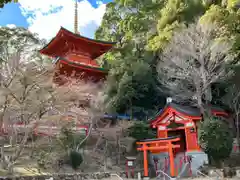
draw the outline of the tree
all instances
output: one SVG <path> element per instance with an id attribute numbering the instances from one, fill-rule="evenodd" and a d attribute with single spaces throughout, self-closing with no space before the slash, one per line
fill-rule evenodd
<path id="1" fill-rule="evenodd" d="M 38 51 L 47 43 L 43 40 L 39 39 L 37 35 L 32 33 L 28 30 L 24 28 L 19 27 L 15 28 L 1 27 L 0 30 L 0 62 L 4 61 L 7 62 L 9 57 L 11 57 L 11 55 L 16 55 L 14 54 L 19 53 L 21 61 L 23 60 L 28 62 L 33 61 L 41 66 L 42 65 L 51 62 L 49 58 L 42 56 Z"/>
<path id="2" fill-rule="evenodd" d="M 135 65 L 135 61 L 142 63 L 146 67 L 148 74 L 136 73 L 139 78 L 152 76 L 154 87 L 148 85 L 149 89 L 156 89 L 155 87 L 158 86 L 161 92 L 154 94 L 161 94 L 162 96 L 169 95 L 169 93 L 163 93 L 164 85 L 154 82 L 156 78 L 155 73 L 155 68 L 157 59 L 159 52 L 165 51 L 175 34 L 183 30 L 196 20 L 200 19 L 199 24 L 203 27 L 208 27 L 213 25 L 215 29 L 220 29 L 221 31 L 210 33 L 214 42 L 219 43 L 218 47 L 228 43 L 225 41 L 231 41 L 229 47 L 229 53 L 231 52 L 233 56 L 231 62 L 226 64 L 234 64 L 238 62 L 240 53 L 239 34 L 239 20 L 238 1 L 233 0 L 229 1 L 224 0 L 214 1 L 184 0 L 148 1 L 118 0 L 113 3 L 108 4 L 105 15 L 103 19 L 102 24 L 96 32 L 96 38 L 101 39 L 116 41 L 117 45 L 112 51 L 103 56 L 100 60 L 103 65 L 110 69 L 109 78 L 106 96 L 108 96 L 108 103 L 113 105 L 113 107 L 118 107 L 116 111 L 119 112 L 129 111 L 130 106 L 139 110 L 138 103 L 134 102 L 130 103 L 131 96 L 139 98 L 139 102 L 145 102 L 145 98 L 140 98 L 139 97 L 145 96 L 146 98 L 150 99 L 146 92 L 134 91 L 139 88 L 142 89 L 140 81 L 133 86 L 129 85 L 121 86 L 126 83 L 119 84 L 120 81 L 127 81 L 131 82 L 131 73 L 137 72 L 137 68 L 129 71 L 131 63 Z M 211 101 L 212 97 L 210 90 L 218 81 L 211 82 L 211 88 L 204 89 L 203 101 Z M 155 109 L 152 107 L 143 105 L 140 109 Z M 162 82 L 162 75 L 157 78 Z M 125 106 L 124 104 L 129 104 L 129 107 Z M 188 92 L 185 89 L 181 92 Z M 148 72 L 147 67 L 151 67 Z M 120 89 L 124 91 L 120 94 Z M 157 98 L 162 100 L 162 97 Z M 161 102 L 158 102 L 160 107 Z M 155 102 L 151 104 L 156 105 Z M 196 99 L 195 95 L 192 96 Z M 182 86 L 185 86 L 185 82 Z M 186 99 L 186 97 L 181 99 Z"/>
<path id="3" fill-rule="evenodd" d="M 121 120 L 122 121 L 117 121 L 114 123 L 111 120 L 106 122 L 108 123 L 104 123 L 106 125 L 99 125 L 103 123 L 100 123 L 99 123 L 95 131 L 96 134 L 97 132 L 97 137 L 98 137 L 94 150 L 95 153 L 98 152 L 98 157 L 100 160 L 102 165 L 103 161 L 104 163 L 104 168 L 106 168 L 110 165 L 107 164 L 107 159 L 111 159 L 111 160 L 116 162 L 117 165 L 120 165 L 121 161 L 121 159 L 126 157 L 126 153 L 129 153 L 132 149 L 133 138 L 129 137 L 128 134 L 128 128 L 133 125 L 133 122 L 129 121 Z"/>
<path id="4" fill-rule="evenodd" d="M 3 8 L 5 4 L 12 2 L 17 3 L 19 1 L 17 0 L 0 0 L 0 8 Z"/>
<path id="5" fill-rule="evenodd" d="M 102 59 L 110 70 L 107 82 L 105 94 L 105 100 L 108 111 L 120 113 L 126 113 L 137 116 L 144 119 L 150 111 L 155 109 L 162 105 L 163 99 L 163 95 L 157 91 L 160 86 L 159 86 L 156 75 L 156 58 L 155 53 L 147 52 L 145 47 L 147 43 L 147 38 L 143 38 L 149 36 L 149 32 L 157 15 L 158 8 L 163 5 L 163 1 L 143 1 L 139 2 L 135 1 L 117 1 L 107 5 L 107 9 L 103 19 L 102 24 L 96 32 L 96 38 L 117 41 L 117 45 L 111 52 L 106 54 Z M 157 97 L 152 96 L 152 94 L 157 94 Z"/>
<path id="6" fill-rule="evenodd" d="M 129 131 L 129 136 L 133 137 L 134 139 L 139 140 L 149 139 L 156 138 L 156 133 L 153 132 L 152 128 L 150 128 L 149 124 L 145 123 L 147 122 L 139 121 L 141 122 L 135 122 L 135 124 L 128 129 Z"/>
<path id="7" fill-rule="evenodd" d="M 51 86 L 52 88 L 53 105 L 51 108 L 38 124 L 38 133 L 46 133 L 50 138 L 50 142 L 47 143 L 51 148 L 43 150 L 39 148 L 47 144 L 45 140 L 42 144 L 42 146 L 37 142 L 37 146 L 34 151 L 40 156 L 38 160 L 40 166 L 44 168 L 53 168 L 59 170 L 61 163 L 71 165 L 71 167 L 75 169 L 79 167 L 81 163 L 85 161 L 84 148 L 86 143 L 92 136 L 92 132 L 98 122 L 103 115 L 101 100 L 101 82 L 100 84 L 89 81 L 86 82 L 80 78 L 69 77 L 62 75 L 60 75 L 65 84 L 60 86 L 56 84 Z M 88 132 L 86 136 L 85 131 L 76 130 L 80 124 L 82 126 L 84 125 L 88 127 Z M 50 128 L 42 128 L 42 126 L 47 126 Z M 53 77 L 53 74 L 49 75 Z"/>
<path id="8" fill-rule="evenodd" d="M 199 135 L 199 142 L 201 147 L 207 155 L 208 154 L 215 162 L 220 163 L 222 163 L 225 159 L 229 157 L 229 156 L 232 151 L 233 139 L 233 135 L 227 123 L 224 119 L 214 117 L 207 119 L 201 123 L 200 127 L 198 131 Z"/>
<path id="9" fill-rule="evenodd" d="M 237 3 L 239 1 L 232 0 L 234 1 L 229 0 L 226 6 L 223 3 L 222 7 L 221 5 L 211 5 L 204 15 L 200 18 L 200 23 L 205 25 L 214 24 L 217 29 L 219 29 L 219 31 L 215 33 L 217 37 L 223 39 L 231 39 L 233 42 L 233 50 L 236 56 L 236 60 L 238 60 L 240 55 L 240 42 L 239 44 L 240 32 L 240 12 L 236 9 L 235 9 L 233 4 Z"/>
<path id="10" fill-rule="evenodd" d="M 164 101 L 162 94 L 158 93 L 156 76 L 154 70 L 147 61 L 148 56 L 144 57 L 139 57 L 135 56 L 130 59 L 129 60 L 130 56 L 128 56 L 121 60 L 117 63 L 111 68 L 107 82 L 105 93 L 106 94 L 105 99 L 107 110 L 111 112 L 123 113 L 127 113 L 132 116 L 136 116 L 139 118 L 143 118 L 156 108 L 162 105 Z M 155 94 L 155 96 L 152 95 Z"/>
<path id="11" fill-rule="evenodd" d="M 239 131 L 240 125 L 239 121 L 240 115 L 240 94 L 239 73 L 239 67 L 238 65 L 234 67 L 234 74 L 226 83 L 226 93 L 221 98 L 222 102 L 232 110 L 230 111 L 232 111 L 235 124 L 236 134 L 236 142 L 237 146 L 239 146 L 240 140 L 240 129 Z"/>
<path id="12" fill-rule="evenodd" d="M 194 20 L 205 12 L 205 8 L 201 1 L 197 0 L 167 0 L 163 7 L 164 8 L 159 9 L 160 14 L 159 15 L 157 19 L 156 32 L 156 33 L 149 37 L 148 48 L 149 49 L 153 51 L 163 50 L 170 41 L 175 31 L 184 27 L 184 26 L 189 24 L 193 22 Z"/>
<path id="13" fill-rule="evenodd" d="M 53 84 L 52 79 L 54 72 L 51 66 L 38 66 L 38 63 L 24 61 L 21 61 L 20 52 L 14 56 L 8 57 L 8 61 L 1 63 L 0 84 L 0 93 L 1 97 L 0 106 L 1 111 L 0 118 L 1 130 L 5 130 L 1 134 L 14 150 L 10 156 L 5 154 L 5 143 L 1 144 L 1 158 L 3 167 L 11 172 L 16 161 L 21 155 L 28 142 L 29 137 L 33 134 L 40 133 L 45 133 L 51 136 L 50 132 L 52 131 L 51 127 L 55 124 L 60 129 L 65 125 L 64 121 L 72 118 L 76 125 L 83 123 L 89 127 L 88 135 L 78 141 L 78 143 L 67 149 L 75 152 L 79 152 L 82 146 L 91 134 L 92 128 L 96 120 L 100 117 L 99 109 L 97 105 L 97 96 L 99 92 L 99 84 L 87 83 L 81 80 L 63 76 L 68 79 L 66 86 L 60 86 Z M 53 115 L 56 118 L 54 122 L 50 122 Z M 15 126 L 20 123 L 23 127 Z M 75 157 L 76 153 L 69 153 Z M 55 135 L 60 132 L 55 132 Z"/>
<path id="14" fill-rule="evenodd" d="M 204 113 L 204 104 L 208 104 L 212 102 L 212 84 L 224 79 L 231 75 L 232 71 L 227 71 L 227 67 L 234 62 L 234 58 L 231 55 L 232 43 L 230 42 L 216 39 L 214 27 L 206 27 L 194 24 L 190 24 L 189 27 L 175 34 L 172 40 L 163 52 L 158 66 L 159 74 L 163 81 L 162 83 L 170 90 L 172 96 L 178 101 L 183 102 L 185 101 L 192 102 L 200 108 Z"/>
<path id="15" fill-rule="evenodd" d="M 17 54 L 9 58 L 8 61 L 1 64 L 1 69 L 0 80 L 1 84 L 0 89 L 1 99 L 0 106 L 1 112 L 0 116 L 1 132 L 2 137 L 6 132 L 6 136 L 3 137 L 10 145 L 14 150 L 10 156 L 5 154 L 4 143 L 1 144 L 1 165 L 11 173 L 12 173 L 14 165 L 16 161 L 21 155 L 23 151 L 28 139 L 33 132 L 35 127 L 35 123 L 39 121 L 52 106 L 53 99 L 51 93 L 52 95 L 48 82 L 49 77 L 44 73 L 47 73 L 46 69 L 40 69 L 36 67 L 33 63 L 24 64 L 20 63 L 20 56 L 21 55 Z M 21 128 L 15 128 L 16 123 L 20 123 L 25 127 Z"/>

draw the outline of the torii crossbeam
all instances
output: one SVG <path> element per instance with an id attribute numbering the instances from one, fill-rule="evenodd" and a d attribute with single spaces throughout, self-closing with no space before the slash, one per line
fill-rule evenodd
<path id="1" fill-rule="evenodd" d="M 149 173 L 148 172 L 148 164 L 147 151 L 156 150 L 168 149 L 169 156 L 170 162 L 170 174 L 173 178 L 175 176 L 174 157 L 173 152 L 173 148 L 180 148 L 180 145 L 174 145 L 171 143 L 175 142 L 180 141 L 180 138 L 178 136 L 174 136 L 174 137 L 163 138 L 153 139 L 148 139 L 140 141 L 135 144 L 139 145 L 140 146 L 136 149 L 139 151 L 143 151 L 144 159 L 144 177 L 148 177 Z M 164 143 L 165 145 L 162 144 Z"/>

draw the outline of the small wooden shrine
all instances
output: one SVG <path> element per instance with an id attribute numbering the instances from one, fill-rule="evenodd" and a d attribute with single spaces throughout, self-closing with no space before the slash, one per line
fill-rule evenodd
<path id="1" fill-rule="evenodd" d="M 180 148 L 175 149 L 175 155 L 179 152 L 184 152 L 201 151 L 198 143 L 197 132 L 198 124 L 202 117 L 200 110 L 197 108 L 185 106 L 174 103 L 173 104 L 172 102 L 167 104 L 165 108 L 158 113 L 155 117 L 150 120 L 150 123 L 152 128 L 156 128 L 157 132 L 157 138 L 166 138 L 174 136 L 178 136 L 180 137 L 180 141 L 176 142 L 176 144 L 180 145 Z M 225 117 L 229 115 L 223 110 L 219 108 L 217 108 L 211 107 L 211 111 L 213 115 L 218 116 L 223 116 Z M 161 153 L 167 151 L 164 149 L 162 150 L 152 151 L 152 153 L 157 153 L 155 154 Z M 162 143 L 158 145 L 165 145 L 163 141 Z"/>

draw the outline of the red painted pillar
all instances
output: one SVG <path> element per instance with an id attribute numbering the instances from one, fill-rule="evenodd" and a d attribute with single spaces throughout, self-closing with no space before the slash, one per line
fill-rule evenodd
<path id="1" fill-rule="evenodd" d="M 170 174 L 173 178 L 175 176 L 174 159 L 173 150 L 172 143 L 170 142 L 168 143 L 169 151 L 170 165 Z"/>
<path id="2" fill-rule="evenodd" d="M 147 146 L 144 142 L 143 146 L 143 150 L 144 160 L 144 176 L 147 177 L 148 177 L 148 165 L 147 150 Z"/>

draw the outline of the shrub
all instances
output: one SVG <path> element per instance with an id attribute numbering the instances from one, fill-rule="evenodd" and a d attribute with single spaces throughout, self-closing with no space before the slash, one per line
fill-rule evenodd
<path id="1" fill-rule="evenodd" d="M 83 161 L 83 159 L 81 153 L 80 153 L 76 151 L 71 151 L 69 155 L 70 163 L 71 167 L 75 170 L 80 166 Z"/>
<path id="2" fill-rule="evenodd" d="M 147 139 L 156 138 L 156 134 L 152 129 L 151 127 L 150 129 L 150 125 L 143 121 L 138 121 L 140 122 L 135 122 L 133 126 L 132 126 L 128 129 L 129 131 L 129 136 L 132 137 L 137 140 L 142 140 Z"/>
<path id="3" fill-rule="evenodd" d="M 208 156 L 218 163 L 221 162 L 227 158 L 228 158 L 231 153 L 233 144 L 233 134 L 225 120 L 223 118 L 215 117 L 209 117 L 211 118 L 204 119 L 204 121 L 200 124 L 199 131 L 199 142 L 201 147 Z"/>
<path id="4" fill-rule="evenodd" d="M 58 142 L 58 145 L 62 148 L 65 161 L 68 164 L 74 169 L 76 170 L 81 164 L 83 161 L 83 159 L 81 154 L 79 151 L 78 146 L 80 143 L 84 138 L 84 136 L 80 134 L 73 131 L 72 128 L 73 128 L 72 124 L 68 124 L 62 128 L 59 137 L 57 138 Z M 80 148 L 82 148 L 85 144 L 83 143 Z"/>

